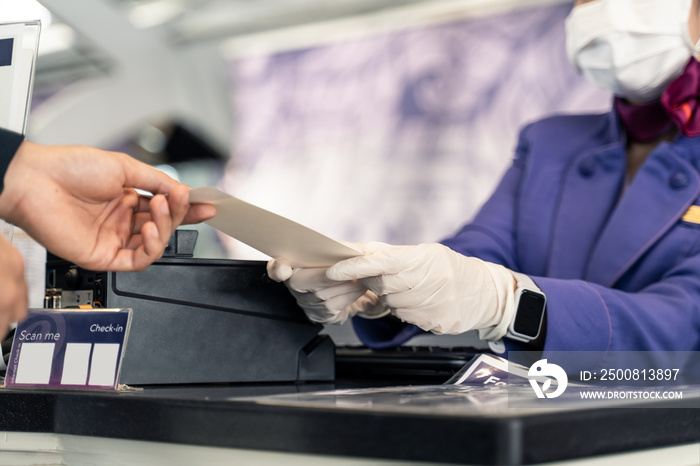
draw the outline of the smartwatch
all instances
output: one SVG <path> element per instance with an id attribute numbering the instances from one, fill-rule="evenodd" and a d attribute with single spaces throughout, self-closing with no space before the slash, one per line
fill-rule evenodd
<path id="1" fill-rule="evenodd" d="M 527 343 L 538 338 L 542 325 L 546 308 L 546 297 L 530 278 L 524 274 L 514 273 L 516 281 L 515 300 L 515 312 L 507 330 L 506 337 L 515 340 Z"/>

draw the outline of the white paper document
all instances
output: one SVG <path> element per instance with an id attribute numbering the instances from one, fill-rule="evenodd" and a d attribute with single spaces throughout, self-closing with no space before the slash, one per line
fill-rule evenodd
<path id="1" fill-rule="evenodd" d="M 190 190 L 190 203 L 195 204 L 201 203 L 214 205 L 217 209 L 217 215 L 205 223 L 242 242 L 274 258 L 284 258 L 295 266 L 316 267 L 330 266 L 341 260 L 357 256 L 361 253 L 343 244 L 291 220 L 243 201 L 212 187 L 202 187 Z"/>

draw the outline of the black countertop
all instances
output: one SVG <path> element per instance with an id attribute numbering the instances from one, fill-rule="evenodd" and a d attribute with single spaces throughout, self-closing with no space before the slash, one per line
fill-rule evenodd
<path id="1" fill-rule="evenodd" d="M 527 464 L 700 442 L 700 410 L 688 407 L 688 400 L 672 401 L 618 408 L 603 407 L 559 410 L 491 410 L 451 408 L 450 398 L 432 410 L 431 405 L 404 403 L 405 397 L 392 396 L 399 402 L 384 405 L 366 397 L 353 405 L 347 405 L 348 397 L 337 397 L 327 392 L 318 396 L 311 393 L 383 384 L 355 381 L 317 384 L 215 385 L 152 387 L 116 392 L 0 390 L 0 431 L 41 432 L 151 441 L 208 446 L 402 460 L 481 464 Z M 432 388 L 413 385 L 418 391 Z"/>

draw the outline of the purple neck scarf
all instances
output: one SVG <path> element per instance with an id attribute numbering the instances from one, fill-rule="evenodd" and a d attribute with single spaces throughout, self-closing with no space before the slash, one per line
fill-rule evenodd
<path id="1" fill-rule="evenodd" d="M 693 137 L 700 135 L 700 63 L 692 57 L 681 75 L 669 84 L 659 100 L 643 104 L 632 104 L 622 98 L 616 97 L 614 101 L 614 108 L 631 139 L 640 142 L 650 142 L 660 137 L 675 126 L 686 136 Z"/>

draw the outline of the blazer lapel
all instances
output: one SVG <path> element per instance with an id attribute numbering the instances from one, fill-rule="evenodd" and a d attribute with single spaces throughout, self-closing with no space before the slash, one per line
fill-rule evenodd
<path id="1" fill-rule="evenodd" d="M 563 188 L 553 229 L 547 272 L 547 276 L 571 279 L 579 279 L 583 277 L 592 250 L 614 207 L 620 191 L 626 164 L 625 150 L 619 142 L 593 152 L 585 153 L 578 157 L 568 169 L 563 181 Z"/>
<path id="2" fill-rule="evenodd" d="M 592 252 L 585 279 L 611 287 L 683 214 L 698 196 L 700 192 L 700 184 L 697 173 L 693 166 L 670 150 L 665 143 L 650 154 L 613 211 Z"/>

